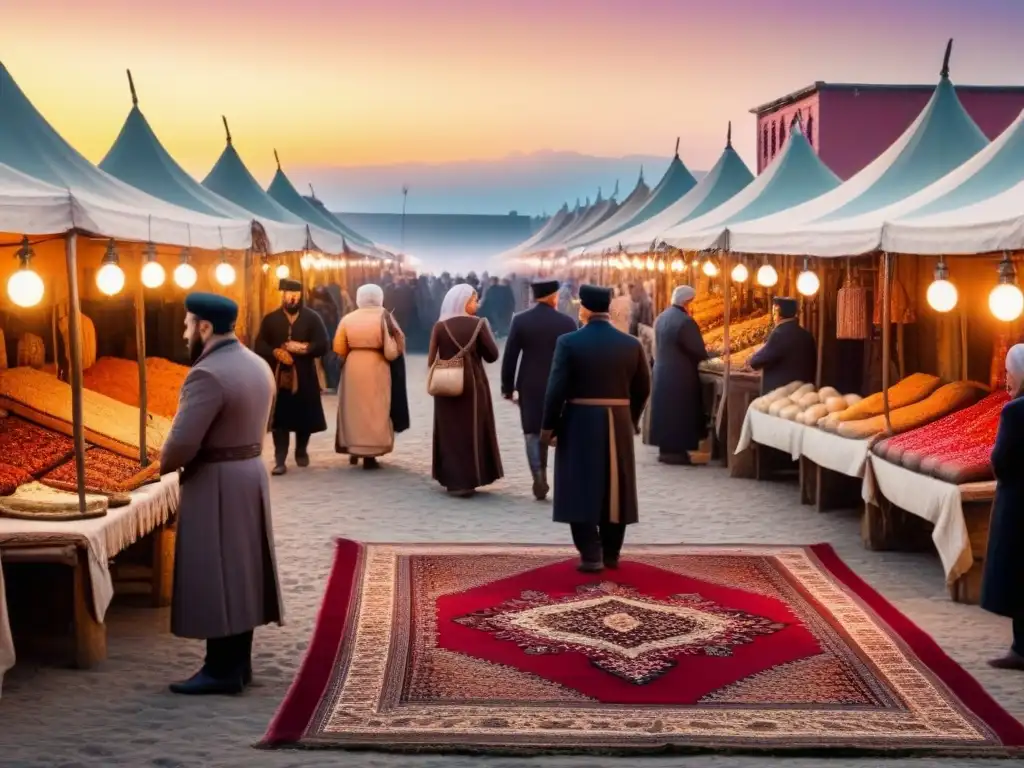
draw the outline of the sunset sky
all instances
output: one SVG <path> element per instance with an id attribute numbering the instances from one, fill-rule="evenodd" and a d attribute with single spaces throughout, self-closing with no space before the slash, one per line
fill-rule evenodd
<path id="1" fill-rule="evenodd" d="M 270 177 L 275 146 L 288 166 L 311 167 L 428 162 L 501 157 L 515 151 L 574 150 L 595 155 L 670 154 L 677 133 L 682 135 L 682 157 L 694 169 L 708 169 L 721 149 L 726 121 L 733 120 L 737 148 L 753 167 L 753 121 L 748 108 L 817 80 L 934 83 L 947 37 L 956 37 L 952 70 L 955 83 L 1024 83 L 1024 0 L 716 0 L 176 0 L 7 0 L 1 16 L 4 32 L 0 59 L 51 123 L 91 160 L 98 162 L 114 139 L 130 106 L 124 68 L 132 68 L 145 114 L 172 154 L 191 172 L 202 178 L 224 146 L 220 115 L 227 114 L 239 152 L 262 181 Z"/>

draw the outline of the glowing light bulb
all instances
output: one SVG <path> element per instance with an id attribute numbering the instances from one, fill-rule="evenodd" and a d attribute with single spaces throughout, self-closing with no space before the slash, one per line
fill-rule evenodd
<path id="1" fill-rule="evenodd" d="M 632 264 L 633 268 L 638 270 L 643 267 L 643 261 L 638 257 L 633 257 Z"/>
<path id="2" fill-rule="evenodd" d="M 709 278 L 713 278 L 717 276 L 719 271 L 718 267 L 712 260 L 708 259 L 703 263 L 702 268 L 703 273 Z"/>
<path id="3" fill-rule="evenodd" d="M 939 279 L 932 282 L 927 289 L 926 298 L 929 306 L 938 312 L 948 312 L 955 308 L 958 302 L 958 292 L 955 286 L 947 280 L 943 279 Z"/>
<path id="4" fill-rule="evenodd" d="M 215 279 L 223 286 L 229 286 L 235 283 L 236 277 L 236 270 L 231 264 L 226 261 L 222 261 L 215 267 Z"/>
<path id="5" fill-rule="evenodd" d="M 671 264 L 671 271 L 677 273 L 682 272 L 684 268 L 684 262 L 680 259 L 674 259 Z"/>
<path id="6" fill-rule="evenodd" d="M 145 263 L 141 271 L 141 278 L 143 285 L 147 288 L 154 289 L 163 285 L 166 279 L 166 273 L 164 267 L 159 263 L 155 261 L 150 261 Z"/>
<path id="7" fill-rule="evenodd" d="M 188 263 L 181 263 L 175 269 L 173 277 L 175 282 L 180 288 L 189 289 L 193 287 L 197 280 L 197 273 L 194 267 Z"/>
<path id="8" fill-rule="evenodd" d="M 276 267 L 275 274 L 278 279 L 282 280 L 287 279 L 290 275 L 290 270 L 287 264 L 281 263 Z"/>
<path id="9" fill-rule="evenodd" d="M 270 266 L 269 262 L 264 261 L 261 266 L 261 268 L 264 273 L 268 273 L 270 270 Z"/>
<path id="10" fill-rule="evenodd" d="M 12 302 L 19 307 L 28 308 L 38 305 L 42 300 L 44 293 L 44 284 L 40 276 L 29 267 L 23 267 L 12 274 L 7 283 L 7 293 Z"/>
<path id="11" fill-rule="evenodd" d="M 989 295 L 989 306 L 992 314 L 998 319 L 1007 323 L 1017 319 L 1024 311 L 1024 295 L 1018 287 L 1011 283 L 1004 283 L 996 286 Z"/>
<path id="12" fill-rule="evenodd" d="M 772 287 L 776 285 L 778 281 L 778 274 L 774 267 L 769 264 L 763 264 L 758 270 L 756 278 L 758 284 L 764 287 Z"/>
<path id="13" fill-rule="evenodd" d="M 125 274 L 119 265 L 115 263 L 106 263 L 101 266 L 96 275 L 96 282 L 97 286 L 101 292 L 108 296 L 112 296 L 117 294 L 123 289 L 125 282 Z"/>
<path id="14" fill-rule="evenodd" d="M 743 283 L 747 281 L 749 277 L 749 271 L 745 264 L 741 263 L 737 263 L 733 269 L 731 274 L 732 280 L 739 283 Z"/>
<path id="15" fill-rule="evenodd" d="M 649 257 L 646 261 L 645 264 L 647 270 L 653 270 L 655 266 L 655 263 L 653 259 Z"/>
<path id="16" fill-rule="evenodd" d="M 814 271 L 809 270 L 805 270 L 798 275 L 796 283 L 797 291 L 804 296 L 813 296 L 820 290 L 820 279 Z"/>

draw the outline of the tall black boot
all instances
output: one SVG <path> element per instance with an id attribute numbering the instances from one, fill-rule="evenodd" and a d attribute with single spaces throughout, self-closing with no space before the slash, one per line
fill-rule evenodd
<path id="1" fill-rule="evenodd" d="M 541 501 L 545 500 L 550 489 L 547 480 L 545 470 L 533 471 L 533 494 L 536 500 Z"/>

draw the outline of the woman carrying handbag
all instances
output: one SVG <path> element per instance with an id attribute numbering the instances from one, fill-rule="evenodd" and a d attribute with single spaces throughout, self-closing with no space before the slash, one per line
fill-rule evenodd
<path id="1" fill-rule="evenodd" d="M 490 388 L 483 363 L 494 363 L 500 354 L 488 321 L 475 316 L 478 304 L 476 291 L 470 285 L 460 284 L 449 290 L 443 301 L 439 320 L 432 329 L 428 358 L 428 392 L 434 397 L 434 418 L 432 476 L 451 494 L 458 497 L 471 497 L 478 488 L 491 484 L 503 476 Z"/>

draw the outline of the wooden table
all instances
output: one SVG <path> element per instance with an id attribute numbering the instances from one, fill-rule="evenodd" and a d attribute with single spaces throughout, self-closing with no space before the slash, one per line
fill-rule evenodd
<path id="1" fill-rule="evenodd" d="M 739 441 L 745 416 L 751 402 L 761 395 L 761 374 L 752 372 L 730 371 L 729 391 L 725 393 L 724 372 L 702 368 L 700 372 L 700 379 L 713 393 L 711 397 L 714 441 L 713 458 L 719 458 L 729 468 L 731 477 L 742 477 L 751 478 L 756 476 L 756 450 L 750 449 L 736 456 L 735 451 Z M 720 421 L 715 420 L 721 408 L 722 416 Z M 720 406 L 724 397 L 725 405 Z"/>

